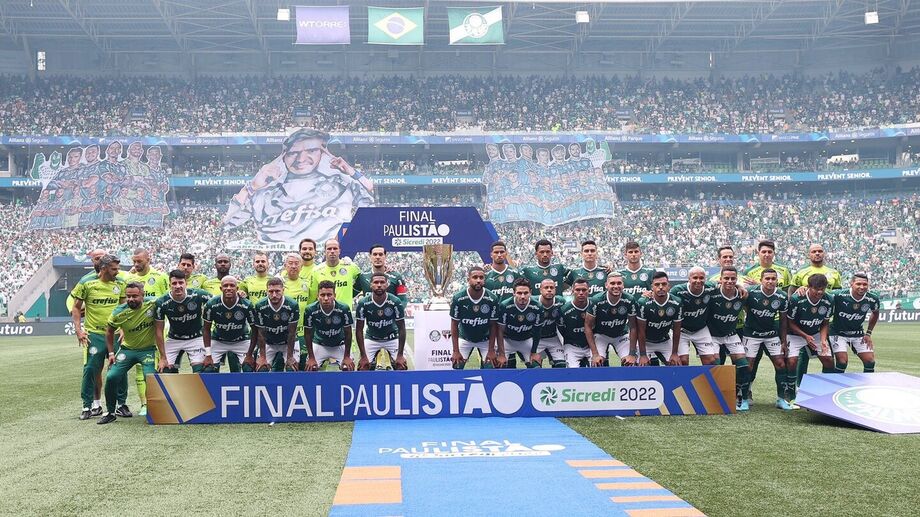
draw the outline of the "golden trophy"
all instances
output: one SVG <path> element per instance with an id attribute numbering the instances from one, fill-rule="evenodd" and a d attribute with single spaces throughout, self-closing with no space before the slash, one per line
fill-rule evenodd
<path id="1" fill-rule="evenodd" d="M 447 288 L 451 281 L 454 267 L 452 256 L 452 244 L 434 244 L 432 245 L 424 245 L 422 255 L 424 273 L 431 290 L 432 296 L 425 304 L 425 310 L 449 310 L 450 306 L 449 300 L 445 295 Z"/>

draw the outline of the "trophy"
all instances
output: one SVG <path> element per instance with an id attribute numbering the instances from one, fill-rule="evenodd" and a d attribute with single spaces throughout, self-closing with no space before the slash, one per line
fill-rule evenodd
<path id="1" fill-rule="evenodd" d="M 432 296 L 425 305 L 425 310 L 449 310 L 450 306 L 449 301 L 445 296 L 446 289 L 450 282 L 453 274 L 452 245 L 448 244 L 435 244 L 433 245 L 424 245 L 422 255 L 424 273 L 431 290 Z"/>

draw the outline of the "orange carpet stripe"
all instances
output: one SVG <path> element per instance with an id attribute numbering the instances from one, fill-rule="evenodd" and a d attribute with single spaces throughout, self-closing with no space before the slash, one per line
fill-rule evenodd
<path id="1" fill-rule="evenodd" d="M 643 509 L 627 510 L 626 513 L 631 517 L 705 517 L 705 514 L 698 509 L 690 507 L 691 508 L 672 508 L 650 509 Z"/>
<path id="2" fill-rule="evenodd" d="M 397 479 L 401 478 L 401 466 L 361 466 L 359 467 L 345 467 L 341 477 L 341 481 L 362 480 Z"/>
<path id="3" fill-rule="evenodd" d="M 360 480 L 340 481 L 334 499 L 333 505 L 387 504 L 402 504 L 401 479 L 387 479 L 385 480 Z"/>
<path id="4" fill-rule="evenodd" d="M 567 460 L 566 462 L 569 466 L 578 468 L 589 467 L 623 467 L 627 465 L 617 460 L 611 459 L 604 459 L 602 460 Z"/>
<path id="5" fill-rule="evenodd" d="M 617 496 L 611 497 L 611 501 L 618 503 L 652 502 L 661 502 L 668 501 L 666 502 L 683 501 L 680 497 L 668 494 L 666 495 L 652 495 L 630 496 Z"/>
<path id="6" fill-rule="evenodd" d="M 591 479 L 614 478 L 639 478 L 644 476 L 635 470 L 629 469 L 599 470 L 585 469 L 587 470 L 579 470 L 579 472 L 583 477 Z"/>
<path id="7" fill-rule="evenodd" d="M 646 482 L 620 482 L 598 483 L 595 484 L 596 488 L 600 490 L 634 490 L 657 489 L 663 489 L 663 487 L 657 483 L 652 481 Z"/>

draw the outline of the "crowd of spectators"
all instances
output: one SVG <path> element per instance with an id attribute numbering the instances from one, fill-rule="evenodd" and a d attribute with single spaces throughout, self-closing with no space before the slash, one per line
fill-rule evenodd
<path id="1" fill-rule="evenodd" d="M 300 125 L 293 118 L 293 107 L 308 106 L 314 116 L 310 125 L 332 131 L 450 131 L 464 127 L 453 114 L 458 110 L 473 110 L 471 126 L 491 131 L 584 130 L 624 130 L 647 133 L 704 132 L 740 133 L 806 131 L 877 126 L 917 121 L 920 110 L 920 67 L 886 76 L 881 70 L 863 74 L 843 73 L 804 77 L 794 75 L 682 80 L 641 77 L 469 77 L 461 76 L 365 78 L 271 77 L 199 78 L 191 82 L 157 77 L 114 77 L 96 78 L 50 77 L 31 80 L 24 76 L 0 76 L 0 133 L 11 134 L 118 135 L 280 131 Z M 141 120 L 130 120 L 129 110 L 140 107 L 147 113 Z M 770 110 L 784 109 L 785 118 L 776 118 Z M 631 120 L 623 120 L 623 110 L 632 114 Z"/>
<path id="2" fill-rule="evenodd" d="M 497 224 L 498 235 L 508 243 L 510 255 L 517 264 L 533 263 L 533 242 L 544 237 L 554 242 L 558 261 L 573 267 L 579 263 L 578 244 L 588 238 L 598 241 L 601 262 L 623 267 L 622 248 L 628 240 L 637 240 L 642 246 L 646 264 L 657 267 L 696 265 L 715 266 L 715 249 L 725 243 L 735 245 L 739 267 L 754 264 L 754 244 L 763 237 L 777 242 L 777 261 L 794 269 L 807 265 L 807 247 L 814 242 L 823 244 L 828 252 L 828 264 L 841 270 L 846 278 L 855 271 L 869 271 L 873 289 L 889 296 L 920 293 L 920 244 L 920 197 L 917 193 L 866 197 L 812 197 L 761 193 L 746 201 L 721 194 L 704 199 L 645 196 L 621 202 L 612 221 L 591 220 L 549 228 L 532 223 Z M 89 250 L 99 246 L 123 257 L 127 264 L 136 246 L 150 249 L 156 269 L 170 270 L 185 250 L 196 254 L 201 271 L 212 276 L 214 255 L 227 251 L 234 259 L 233 273 L 246 276 L 251 273 L 251 250 L 233 250 L 234 244 L 253 237 L 246 228 L 225 233 L 221 220 L 224 211 L 218 207 L 182 207 L 168 217 L 162 229 L 119 227 L 99 227 L 37 232 L 27 230 L 28 207 L 0 205 L 0 215 L 6 224 L 0 226 L 0 260 L 0 296 L 8 301 L 44 262 L 53 255 L 83 256 Z M 429 295 L 418 254 L 392 252 L 388 259 L 390 266 L 406 275 L 412 299 L 426 299 Z M 455 254 L 456 269 L 452 289 L 462 288 L 464 268 L 482 262 L 478 255 L 464 252 Z M 878 237 L 882 230 L 899 228 L 904 245 L 895 246 Z M 451 201 L 435 195 L 411 199 L 412 205 L 449 205 Z M 284 253 L 271 253 L 274 270 L 280 271 Z M 369 267 L 366 253 L 354 258 L 362 268 Z"/>

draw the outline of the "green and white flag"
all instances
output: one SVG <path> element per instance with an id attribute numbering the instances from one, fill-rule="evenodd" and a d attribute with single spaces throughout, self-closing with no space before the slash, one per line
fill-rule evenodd
<path id="1" fill-rule="evenodd" d="M 381 8 L 368 6 L 368 44 L 405 45 L 424 45 L 424 8 Z"/>
<path id="2" fill-rule="evenodd" d="M 448 21 L 450 29 L 449 42 L 452 45 L 504 44 L 504 36 L 502 18 L 502 6 L 497 7 L 465 8 L 448 7 Z"/>

